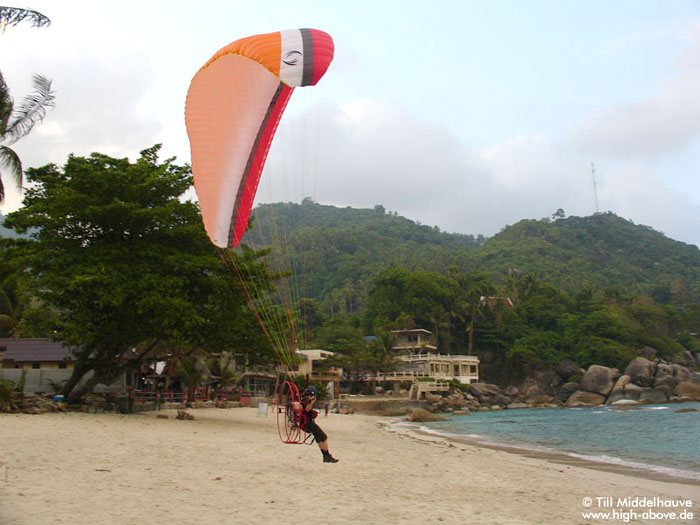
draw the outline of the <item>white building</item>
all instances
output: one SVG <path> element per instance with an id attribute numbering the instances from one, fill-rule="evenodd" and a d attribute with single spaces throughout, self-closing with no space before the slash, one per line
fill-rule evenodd
<path id="1" fill-rule="evenodd" d="M 310 350 L 297 350 L 296 354 L 301 357 L 301 361 L 298 365 L 296 370 L 292 372 L 294 375 L 303 376 L 309 382 L 325 385 L 329 383 L 333 383 L 335 392 L 340 392 L 341 369 L 333 367 L 324 369 L 319 368 L 320 362 L 331 356 L 335 355 L 334 352 L 320 349 L 312 349 Z"/>
<path id="2" fill-rule="evenodd" d="M 464 384 L 479 382 L 479 360 L 478 356 L 440 354 L 437 347 L 437 343 L 431 331 L 421 329 L 391 331 L 396 340 L 392 350 L 397 353 L 398 366 L 395 372 L 376 375 L 376 381 L 415 381 L 419 379 L 431 378 L 439 382 L 447 382 L 456 380 Z"/>

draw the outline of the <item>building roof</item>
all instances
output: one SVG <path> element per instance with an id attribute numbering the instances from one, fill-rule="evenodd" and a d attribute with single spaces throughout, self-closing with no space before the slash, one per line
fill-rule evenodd
<path id="1" fill-rule="evenodd" d="M 491 306 L 494 306 L 500 302 L 501 302 L 507 307 L 514 307 L 514 303 L 509 297 L 505 297 L 481 296 L 479 300 L 483 303 L 487 303 Z"/>
<path id="2" fill-rule="evenodd" d="M 399 334 L 406 333 L 404 334 L 414 333 L 431 334 L 432 336 L 432 332 L 429 331 L 424 329 L 408 329 L 406 330 L 392 330 L 391 333 L 394 334 Z"/>
<path id="3" fill-rule="evenodd" d="M 27 362 L 54 362 L 68 360 L 76 360 L 72 354 L 73 348 L 65 346 L 60 342 L 55 342 L 44 339 L 34 338 L 26 338 L 22 339 L 14 338 L 0 338 L 0 354 L 5 353 L 2 357 L 2 361 Z"/>
<path id="4" fill-rule="evenodd" d="M 306 359 L 309 359 L 313 361 L 325 358 L 331 356 L 335 355 L 335 353 L 331 351 L 319 349 L 310 349 L 308 350 L 297 350 L 296 353 L 302 356 Z"/>

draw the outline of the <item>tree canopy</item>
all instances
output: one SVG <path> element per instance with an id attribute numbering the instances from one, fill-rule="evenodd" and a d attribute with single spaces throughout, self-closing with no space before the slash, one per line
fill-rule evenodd
<path id="1" fill-rule="evenodd" d="M 125 369 L 137 367 L 143 360 L 152 359 L 165 349 L 187 355 L 202 349 L 265 354 L 268 345 L 249 310 L 237 280 L 230 275 L 205 235 L 197 205 L 182 198 L 191 185 L 190 167 L 175 165 L 173 159 L 158 161 L 158 145 L 143 151 L 136 163 L 95 153 L 87 157 L 70 156 L 63 169 L 53 165 L 27 170 L 27 178 L 31 185 L 26 192 L 23 208 L 6 216 L 5 225 L 21 232 L 29 232 L 30 240 L 5 240 L 9 261 L 27 293 L 39 300 L 39 307 L 51 310 L 55 324 L 54 338 L 79 348 L 78 360 L 72 379 L 65 385 L 65 393 L 77 397 L 98 382 L 110 383 Z M 244 269 L 260 263 L 256 252 L 250 251 L 240 257 L 239 266 Z M 82 387 L 75 386 L 90 370 L 95 373 Z"/>

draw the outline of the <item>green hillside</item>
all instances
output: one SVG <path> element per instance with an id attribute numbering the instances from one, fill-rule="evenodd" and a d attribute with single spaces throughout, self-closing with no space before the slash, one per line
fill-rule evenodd
<path id="1" fill-rule="evenodd" d="M 298 273 L 303 272 L 309 280 L 307 295 L 317 300 L 328 313 L 353 312 L 363 309 L 372 279 L 386 268 L 401 267 L 410 270 L 420 269 L 445 274 L 450 266 L 469 273 L 480 272 L 489 274 L 495 282 L 501 282 L 510 272 L 535 274 L 540 279 L 572 293 L 587 287 L 595 289 L 616 288 L 622 293 L 647 294 L 662 302 L 700 302 L 700 248 L 673 240 L 647 226 L 637 225 L 611 213 L 547 220 L 524 220 L 506 228 L 488 240 L 481 236 L 450 234 L 385 211 L 380 205 L 372 209 L 339 208 L 317 204 L 308 199 L 301 204 L 285 203 L 259 206 L 254 212 L 255 228 L 244 237 L 244 242 L 256 245 L 268 245 L 284 253 L 283 257 Z"/>
<path id="2" fill-rule="evenodd" d="M 621 292 L 652 295 L 658 302 L 700 300 L 700 248 L 673 240 L 647 226 L 637 225 L 611 213 L 583 217 L 571 217 L 554 221 L 542 220 L 524 220 L 507 228 L 469 256 L 474 267 L 498 275 L 505 275 L 511 270 L 536 274 L 542 279 L 568 291 L 580 290 L 584 285 L 596 288 L 618 288 Z"/>
<path id="3" fill-rule="evenodd" d="M 315 299 L 330 313 L 354 312 L 363 308 L 372 279 L 381 271 L 390 267 L 399 267 L 443 272 L 449 266 L 465 267 L 467 254 L 485 243 L 485 237 L 443 233 L 439 229 L 423 225 L 384 210 L 380 205 L 370 209 L 339 208 L 317 204 L 307 198 L 302 204 L 284 203 L 258 206 L 253 213 L 253 227 L 242 240 L 255 247 L 269 246 L 282 254 L 281 259 L 298 273 L 303 273 L 308 279 L 306 295 Z"/>

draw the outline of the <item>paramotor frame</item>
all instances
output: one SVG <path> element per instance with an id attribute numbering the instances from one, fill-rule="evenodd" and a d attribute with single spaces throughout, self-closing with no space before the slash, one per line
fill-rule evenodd
<path id="1" fill-rule="evenodd" d="M 301 399 L 298 388 L 294 382 L 287 380 L 281 384 L 278 394 L 277 411 L 277 421 L 278 431 L 281 441 L 286 444 L 305 444 L 310 436 L 303 429 L 306 422 L 306 414 Z"/>

